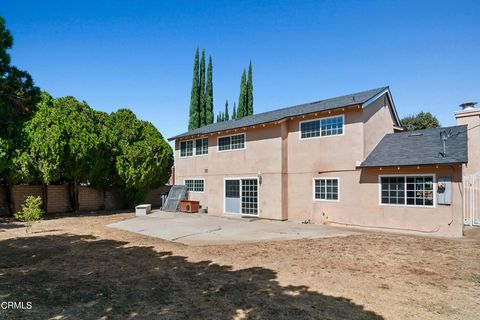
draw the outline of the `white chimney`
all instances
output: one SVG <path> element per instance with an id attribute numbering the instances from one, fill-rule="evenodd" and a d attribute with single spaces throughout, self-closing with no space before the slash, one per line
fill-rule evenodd
<path id="1" fill-rule="evenodd" d="M 463 173 L 464 175 L 468 175 L 475 174 L 480 172 L 480 108 L 475 108 L 476 102 L 468 102 L 460 105 L 462 110 L 456 112 L 455 115 L 457 121 L 457 125 L 467 125 L 468 149 L 468 164 L 464 166 Z"/>

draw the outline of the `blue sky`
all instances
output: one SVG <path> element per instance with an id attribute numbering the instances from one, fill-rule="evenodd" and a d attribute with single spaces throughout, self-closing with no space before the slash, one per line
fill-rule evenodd
<path id="1" fill-rule="evenodd" d="M 0 12 L 14 36 L 15 42 L 11 53 L 14 64 L 30 72 L 38 86 L 56 96 L 72 95 L 87 102 L 95 109 L 111 112 L 121 107 L 131 108 L 139 118 L 150 121 L 168 138 L 187 129 L 194 52 L 198 46 L 213 56 L 214 102 L 216 111 L 224 108 L 225 98 L 232 104 L 238 100 L 241 72 L 251 59 L 253 63 L 255 113 L 382 86 L 390 86 L 400 117 L 424 110 L 436 114 L 443 125 L 454 125 L 453 111 L 458 110 L 458 104 L 469 100 L 480 101 L 480 1 L 192 1 L 124 1 L 120 0 L 44 1 L 1 0 Z"/>

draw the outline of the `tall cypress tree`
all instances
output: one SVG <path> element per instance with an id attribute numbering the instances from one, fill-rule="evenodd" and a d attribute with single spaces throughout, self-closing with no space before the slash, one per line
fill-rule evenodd
<path id="1" fill-rule="evenodd" d="M 234 103 L 232 115 L 232 120 L 235 119 L 237 119 L 237 114 L 235 101 Z"/>
<path id="2" fill-rule="evenodd" d="M 214 117 L 213 110 L 213 92 L 212 65 L 212 58 L 213 57 L 209 56 L 209 61 L 207 71 L 206 93 L 206 103 L 205 120 L 205 124 L 209 124 L 213 123 L 213 115 Z"/>
<path id="3" fill-rule="evenodd" d="M 225 108 L 225 112 L 224 115 L 225 119 L 223 120 L 228 121 L 229 119 L 229 115 L 228 104 L 228 100 L 226 100 Z"/>
<path id="4" fill-rule="evenodd" d="M 248 71 L 247 88 L 247 115 L 253 115 L 253 91 L 252 72 L 252 64 L 250 60 L 250 62 Z"/>
<path id="5" fill-rule="evenodd" d="M 205 121 L 206 117 L 206 102 L 205 81 L 205 51 L 203 48 L 200 62 L 199 87 L 199 127 L 203 127 L 206 123 Z"/>
<path id="6" fill-rule="evenodd" d="M 199 115 L 200 106 L 199 103 L 200 102 L 199 97 L 199 49 L 197 48 L 194 60 L 193 76 L 191 92 L 191 97 L 189 113 L 189 117 L 188 130 L 193 130 L 199 127 L 200 120 Z"/>
<path id="7" fill-rule="evenodd" d="M 244 117 L 244 116 L 248 115 L 247 111 L 247 89 L 246 76 L 246 72 L 244 68 L 241 79 L 240 88 L 239 103 L 237 111 L 237 117 L 240 118 Z"/>

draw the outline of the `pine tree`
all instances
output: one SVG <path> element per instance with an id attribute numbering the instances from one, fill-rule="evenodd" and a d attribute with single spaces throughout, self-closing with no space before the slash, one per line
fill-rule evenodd
<path id="1" fill-rule="evenodd" d="M 213 92 L 212 65 L 212 58 L 213 57 L 209 56 L 209 61 L 207 71 L 206 93 L 206 105 L 205 120 L 205 124 L 209 124 L 213 123 L 213 115 L 214 117 L 213 110 Z"/>
<path id="2" fill-rule="evenodd" d="M 220 122 L 219 114 L 217 114 L 216 119 L 217 124 L 219 122 Z"/>
<path id="3" fill-rule="evenodd" d="M 225 112 L 224 116 L 225 114 L 225 119 L 223 120 L 228 121 L 229 119 L 229 115 L 228 104 L 228 100 L 226 100 L 225 108 Z"/>
<path id="4" fill-rule="evenodd" d="M 250 62 L 248 71 L 247 88 L 247 115 L 253 115 L 253 91 L 252 72 L 252 64 L 250 60 Z"/>
<path id="5" fill-rule="evenodd" d="M 240 88 L 239 103 L 237 111 L 237 118 L 241 118 L 247 115 L 247 94 L 246 73 L 245 69 L 244 69 L 242 74 Z"/>
<path id="6" fill-rule="evenodd" d="M 193 130 L 199 127 L 200 120 L 199 117 L 199 111 L 200 107 L 199 102 L 199 49 L 197 48 L 194 60 L 193 78 L 192 82 L 191 95 L 190 107 L 189 112 L 189 117 L 188 130 Z"/>
<path id="7" fill-rule="evenodd" d="M 206 121 L 206 102 L 205 81 L 205 51 L 203 48 L 200 62 L 199 87 L 199 127 L 201 127 L 205 125 L 206 124 L 205 119 Z"/>
<path id="8" fill-rule="evenodd" d="M 237 119 L 237 114 L 235 101 L 234 103 L 232 115 L 232 120 L 235 119 Z"/>

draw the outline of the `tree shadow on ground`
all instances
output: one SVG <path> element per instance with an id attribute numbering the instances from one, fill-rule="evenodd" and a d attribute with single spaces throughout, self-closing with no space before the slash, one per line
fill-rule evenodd
<path id="1" fill-rule="evenodd" d="M 191 262 L 185 257 L 173 255 L 169 252 L 158 252 L 149 247 L 128 246 L 127 242 L 108 240 L 100 240 L 94 237 L 64 234 L 11 239 L 0 241 L 0 301 L 32 301 L 32 310 L 0 310 L 0 318 L 71 319 L 126 319 L 130 318 L 147 319 L 382 319 L 382 317 L 344 298 L 325 295 L 310 290 L 305 286 L 281 286 L 276 279 L 276 273 L 269 269 L 257 267 L 233 271 L 231 267 L 214 264 L 209 261 Z"/>

